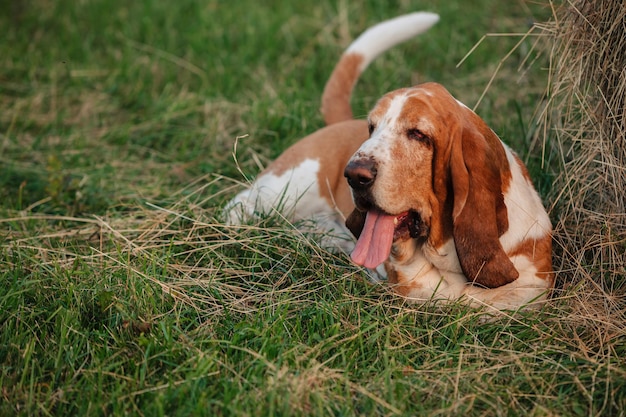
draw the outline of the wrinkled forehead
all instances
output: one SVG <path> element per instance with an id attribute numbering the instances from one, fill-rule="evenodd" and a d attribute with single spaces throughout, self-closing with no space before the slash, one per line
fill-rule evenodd
<path id="1" fill-rule="evenodd" d="M 393 126 L 398 129 L 409 128 L 419 128 L 423 130 L 433 130 L 435 125 L 441 125 L 444 119 L 448 118 L 451 112 L 458 110 L 459 104 L 445 89 L 435 87 L 416 87 L 396 90 L 385 95 L 381 98 L 369 115 L 369 121 L 378 127 Z"/>

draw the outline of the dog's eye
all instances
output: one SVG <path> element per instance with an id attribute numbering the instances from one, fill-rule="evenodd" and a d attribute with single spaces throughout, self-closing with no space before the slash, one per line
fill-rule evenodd
<path id="1" fill-rule="evenodd" d="M 371 123 L 369 123 L 368 126 L 369 134 L 371 135 L 375 129 L 375 125 Z"/>
<path id="2" fill-rule="evenodd" d="M 412 140 L 414 140 L 425 143 L 426 144 L 430 144 L 431 142 L 430 138 L 428 136 L 418 129 L 408 129 L 406 133 L 407 137 Z"/>

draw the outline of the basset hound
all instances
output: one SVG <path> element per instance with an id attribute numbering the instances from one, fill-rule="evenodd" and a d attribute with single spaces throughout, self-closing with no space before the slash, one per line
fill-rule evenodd
<path id="1" fill-rule="evenodd" d="M 439 19 L 431 13 L 415 13 L 382 23 L 369 29 L 347 49 L 327 83 L 322 99 L 322 111 L 328 126 L 304 138 L 288 149 L 259 176 L 248 189 L 237 195 L 224 209 L 228 224 L 236 224 L 262 213 L 277 211 L 290 220 L 315 228 L 321 238 L 320 245 L 349 252 L 354 263 L 379 272 L 397 292 L 411 302 L 462 300 L 471 304 L 500 310 L 540 306 L 555 282 L 551 259 L 551 223 L 523 163 L 474 112 L 457 100 L 441 84 L 429 83 L 384 94 L 370 113 L 367 121 L 353 120 L 349 100 L 352 88 L 365 66 L 382 51 L 427 29 Z M 346 227 L 358 238 L 356 242 L 348 237 Z"/>

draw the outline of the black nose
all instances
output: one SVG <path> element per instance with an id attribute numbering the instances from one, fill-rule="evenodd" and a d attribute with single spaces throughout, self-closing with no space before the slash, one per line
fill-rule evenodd
<path id="1" fill-rule="evenodd" d="M 354 160 L 348 163 L 343 174 L 347 179 L 350 186 L 356 191 L 362 191 L 367 189 L 373 184 L 376 177 L 377 171 L 375 162 L 370 159 L 365 159 L 361 160 Z"/>

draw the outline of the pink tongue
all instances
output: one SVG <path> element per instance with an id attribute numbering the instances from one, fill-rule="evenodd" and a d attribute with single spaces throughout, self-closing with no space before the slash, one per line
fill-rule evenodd
<path id="1" fill-rule="evenodd" d="M 394 233 L 394 216 L 387 215 L 376 211 L 368 211 L 366 217 L 365 225 L 351 255 L 352 260 L 358 265 L 361 265 L 367 268 L 374 268 L 386 261 L 390 254 Z"/>

